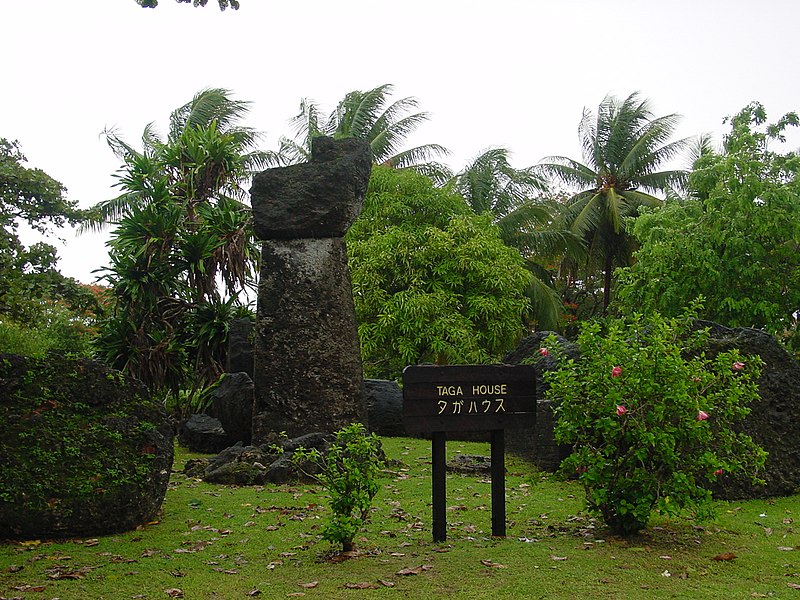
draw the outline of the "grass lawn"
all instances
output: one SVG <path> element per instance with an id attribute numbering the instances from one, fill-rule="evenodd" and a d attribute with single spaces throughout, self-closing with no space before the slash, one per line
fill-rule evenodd
<path id="1" fill-rule="evenodd" d="M 372 518 L 359 540 L 357 556 L 344 557 L 318 535 L 328 512 L 325 491 L 311 484 L 236 488 L 207 484 L 179 474 L 190 455 L 179 449 L 161 519 L 136 531 L 101 538 L 54 541 L 40 540 L 0 543 L 0 598 L 86 599 L 185 598 L 419 598 L 477 599 L 528 598 L 800 598 L 800 496 L 763 501 L 718 503 L 718 520 L 710 522 L 654 520 L 642 535 L 629 539 L 615 537 L 582 511 L 582 489 L 576 483 L 556 481 L 512 457 L 507 457 L 507 538 L 491 538 L 490 481 L 485 478 L 452 474 L 447 478 L 448 542 L 436 545 L 431 539 L 430 442 L 388 437 L 383 445 L 388 457 L 401 462 L 391 467 L 375 500 Z M 448 458 L 458 453 L 489 455 L 489 444 L 448 441 Z"/>

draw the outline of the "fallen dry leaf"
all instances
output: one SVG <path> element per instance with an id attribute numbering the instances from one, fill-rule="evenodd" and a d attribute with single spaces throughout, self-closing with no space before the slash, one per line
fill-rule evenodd
<path id="1" fill-rule="evenodd" d="M 736 554 L 730 552 L 726 552 L 713 557 L 712 560 L 719 561 L 729 561 L 733 560 L 737 558 Z"/>
<path id="2" fill-rule="evenodd" d="M 386 587 L 394 587 L 396 584 L 393 582 L 386 580 L 378 580 L 378 582 L 382 585 Z"/>
<path id="3" fill-rule="evenodd" d="M 566 556 L 559 556 L 551 555 L 550 558 L 555 561 L 563 561 L 568 560 L 568 557 Z"/>
<path id="4" fill-rule="evenodd" d="M 421 573 L 424 571 L 432 569 L 432 565 L 422 565 L 412 568 L 406 568 L 402 569 L 395 574 L 399 575 L 404 576 L 416 575 Z"/>
<path id="5" fill-rule="evenodd" d="M 42 592 L 46 590 L 46 586 L 42 585 L 34 586 L 25 584 L 13 587 L 14 590 L 24 592 Z"/>
<path id="6" fill-rule="evenodd" d="M 246 593 L 247 596 L 251 596 L 252 597 L 260 595 L 262 593 L 260 589 L 255 588 Z"/>
<path id="7" fill-rule="evenodd" d="M 109 559 L 113 563 L 134 563 L 139 562 L 135 559 L 129 558 L 126 558 L 120 555 L 114 555 Z"/>
<path id="8" fill-rule="evenodd" d="M 74 579 L 82 579 L 88 573 L 96 567 L 85 566 L 75 570 L 68 571 L 61 567 L 58 566 L 51 569 L 46 569 L 45 572 L 48 573 L 48 578 L 53 580 Z"/>
<path id="9" fill-rule="evenodd" d="M 377 589 L 380 587 L 374 583 L 366 582 L 360 582 L 356 583 L 345 583 L 344 586 L 347 589 Z"/>
<path id="10" fill-rule="evenodd" d="M 507 567 L 508 566 L 497 563 L 495 563 L 489 560 L 480 560 L 481 564 L 487 567 L 494 568 L 504 569 L 507 568 Z"/>
<path id="11" fill-rule="evenodd" d="M 791 583 L 787 583 L 788 587 L 793 588 L 791 589 L 796 589 L 800 590 L 800 584 Z"/>
<path id="12" fill-rule="evenodd" d="M 317 587 L 318 585 L 318 581 L 314 581 L 312 582 L 311 582 L 299 584 L 301 588 L 302 587 L 306 589 L 312 589 Z"/>
<path id="13" fill-rule="evenodd" d="M 178 588 L 168 588 L 164 590 L 164 593 L 173 598 L 183 598 L 184 596 L 184 591 Z"/>
<path id="14" fill-rule="evenodd" d="M 780 546 L 779 545 L 778 550 L 783 551 L 792 551 L 795 549 L 792 547 L 788 547 Z"/>

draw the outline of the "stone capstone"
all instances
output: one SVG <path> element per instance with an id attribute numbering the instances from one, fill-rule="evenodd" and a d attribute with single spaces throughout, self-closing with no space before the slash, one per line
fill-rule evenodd
<path id="1" fill-rule="evenodd" d="M 369 146 L 366 142 L 352 138 L 336 140 L 326 137 L 317 137 L 312 140 L 312 157 L 310 162 L 286 167 L 269 169 L 254 176 L 251 193 L 255 232 L 258 239 L 293 239 L 343 237 L 360 213 L 371 170 L 372 158 Z"/>
<path id="2" fill-rule="evenodd" d="M 0 439 L 0 539 L 32 539 L 54 537 L 82 537 L 115 533 L 133 529 L 156 518 L 165 495 L 173 460 L 173 433 L 162 405 L 150 395 L 142 384 L 96 362 L 53 355 L 41 359 L 0 354 L 0 422 L 3 430 Z"/>
<path id="3" fill-rule="evenodd" d="M 316 138 L 312 148 L 312 160 L 308 164 L 269 170 L 257 175 L 253 183 L 252 200 L 257 235 L 263 239 L 254 351 L 254 384 L 253 443 L 261 445 L 272 433 L 283 432 L 291 438 L 313 431 L 333 432 L 353 422 L 366 420 L 362 368 L 344 234 L 360 212 L 369 177 L 371 160 L 368 145 L 364 141 Z"/>

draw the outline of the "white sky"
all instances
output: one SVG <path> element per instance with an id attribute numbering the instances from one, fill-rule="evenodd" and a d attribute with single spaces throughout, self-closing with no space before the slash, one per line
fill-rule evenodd
<path id="1" fill-rule="evenodd" d="M 403 0 L 241 0 L 241 10 L 220 12 L 213 0 L 203 9 L 165 0 L 154 10 L 141 8 L 132 0 L 0 0 L 0 37 L 4 47 L 0 81 L 0 137 L 19 140 L 29 162 L 62 182 L 84 208 L 114 195 L 112 174 L 120 165 L 99 135 L 104 128 L 115 126 L 127 141 L 137 144 L 144 126 L 153 120 L 165 131 L 169 113 L 204 87 L 225 87 L 239 99 L 253 102 L 247 124 L 265 133 L 263 149 L 276 149 L 279 136 L 291 134 L 287 120 L 297 112 L 301 97 L 315 99 L 327 113 L 350 89 L 366 90 L 387 82 L 395 85 L 395 99 L 414 95 L 431 117 L 410 142 L 443 144 L 453 152 L 445 162 L 457 170 L 487 147 L 504 146 L 512 150 L 512 165 L 523 168 L 555 154 L 581 158 L 576 129 L 584 106 L 594 110 L 608 92 L 623 98 L 636 89 L 654 102 L 655 114 L 682 113 L 679 137 L 710 131 L 718 138 L 726 129 L 721 120 L 755 99 L 763 102 L 771 119 L 800 108 L 799 47 L 800 2 L 793 0 L 544 0 Z M 107 264 L 104 234 L 75 237 L 67 230 L 60 266 L 63 273 L 91 283 L 92 270 Z"/>

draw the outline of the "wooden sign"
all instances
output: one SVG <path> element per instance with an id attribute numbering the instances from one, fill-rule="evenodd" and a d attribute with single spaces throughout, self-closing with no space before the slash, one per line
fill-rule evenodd
<path id="1" fill-rule="evenodd" d="M 511 428 L 533 427 L 535 423 L 535 371 L 532 365 L 465 365 L 445 366 L 407 366 L 403 373 L 403 419 L 406 430 L 418 432 L 451 431 L 487 431 Z"/>
<path id="2" fill-rule="evenodd" d="M 403 372 L 403 422 L 408 431 L 428 432 L 432 434 L 432 532 L 434 541 L 440 542 L 446 540 L 446 475 L 445 444 L 447 431 L 491 431 L 491 468 L 492 536 L 505 537 L 505 492 L 504 429 L 534 427 L 536 414 L 535 371 L 531 365 L 505 365 L 407 366 Z"/>

